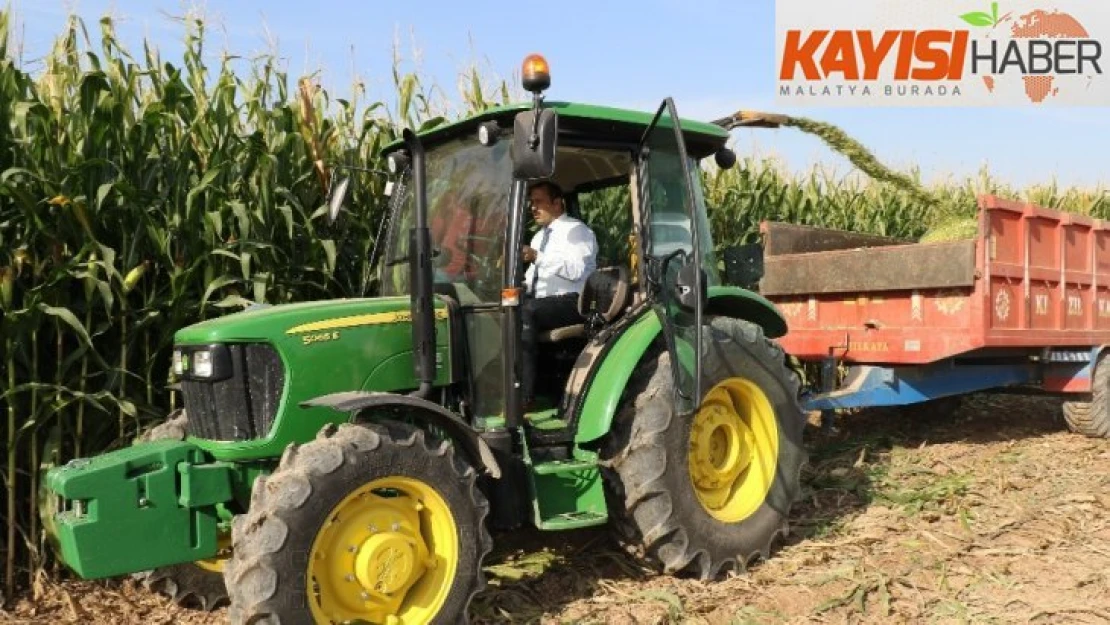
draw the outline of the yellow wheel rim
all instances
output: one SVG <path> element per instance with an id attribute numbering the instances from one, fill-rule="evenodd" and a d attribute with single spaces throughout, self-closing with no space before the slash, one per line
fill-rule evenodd
<path id="1" fill-rule="evenodd" d="M 456 573 L 459 545 L 457 526 L 448 505 L 435 489 L 419 480 L 398 476 L 373 480 L 352 493 L 331 510 L 313 542 L 308 563 L 308 595 L 312 614 L 317 622 L 337 622 L 360 621 L 393 625 L 428 624 L 440 611 L 451 589 Z"/>
<path id="2" fill-rule="evenodd" d="M 195 561 L 195 565 L 205 570 L 213 573 L 222 574 L 226 563 L 230 557 L 231 541 L 230 533 L 225 533 L 218 534 L 218 549 L 217 553 L 213 558 Z"/>
<path id="3" fill-rule="evenodd" d="M 698 500 L 709 515 L 723 522 L 738 522 L 751 516 L 764 501 L 774 479 L 778 455 L 778 431 L 773 407 L 760 388 L 748 380 L 733 378 L 722 382 L 710 391 L 694 416 L 689 439 L 689 472 Z"/>

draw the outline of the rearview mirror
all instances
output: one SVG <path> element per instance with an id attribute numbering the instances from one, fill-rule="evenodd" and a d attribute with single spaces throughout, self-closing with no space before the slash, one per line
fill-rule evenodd
<path id="1" fill-rule="evenodd" d="M 329 225 L 335 223 L 346 195 L 350 180 L 350 177 L 345 177 L 338 183 L 333 186 L 328 201 L 328 219 Z"/>
<path id="2" fill-rule="evenodd" d="M 746 288 L 756 287 L 764 274 L 764 260 L 763 249 L 760 244 L 749 244 L 729 247 L 723 250 L 723 258 L 725 277 L 725 283 Z"/>
<path id="3" fill-rule="evenodd" d="M 517 114 L 514 121 L 514 133 L 511 151 L 514 177 L 523 180 L 549 179 L 553 176 L 555 168 L 555 153 L 557 145 L 558 119 L 554 109 L 526 110 Z"/>

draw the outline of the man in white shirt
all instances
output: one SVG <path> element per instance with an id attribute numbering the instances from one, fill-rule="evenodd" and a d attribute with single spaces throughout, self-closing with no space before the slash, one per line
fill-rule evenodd
<path id="1" fill-rule="evenodd" d="M 526 407 L 530 407 L 534 399 L 538 334 L 554 328 L 583 323 L 577 307 L 578 298 L 588 277 L 596 269 L 597 245 L 595 234 L 585 223 L 566 214 L 562 191 L 558 185 L 546 181 L 533 184 L 528 191 L 533 219 L 541 228 L 533 237 L 531 243 L 523 248 L 522 259 L 530 265 L 525 274 L 526 297 L 522 309 L 523 329 L 522 395 Z"/>

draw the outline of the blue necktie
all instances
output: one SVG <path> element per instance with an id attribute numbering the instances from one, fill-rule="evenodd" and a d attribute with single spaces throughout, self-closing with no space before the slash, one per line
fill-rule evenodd
<path id="1" fill-rule="evenodd" d="M 536 286 L 538 279 L 538 269 L 534 260 L 532 269 L 533 271 L 533 275 L 531 283 L 531 292 L 534 297 L 536 294 Z M 547 244 L 550 233 L 550 227 L 544 227 L 543 234 L 538 251 L 543 252 Z"/>

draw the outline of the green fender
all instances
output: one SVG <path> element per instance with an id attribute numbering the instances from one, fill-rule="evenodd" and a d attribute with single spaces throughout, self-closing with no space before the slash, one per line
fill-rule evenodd
<path id="1" fill-rule="evenodd" d="M 581 411 L 582 416 L 574 442 L 579 445 L 595 441 L 608 433 L 624 390 L 644 354 L 663 329 L 657 314 L 646 314 L 624 331 L 599 366 L 593 380 L 604 380 L 605 384 L 591 385 Z M 779 338 L 787 333 L 786 320 L 772 302 L 751 291 L 733 286 L 715 286 L 708 289 L 709 301 L 704 314 L 744 319 L 762 327 L 767 338 Z"/>
<path id="2" fill-rule="evenodd" d="M 786 335 L 788 328 L 785 318 L 773 303 L 757 293 L 742 288 L 731 286 L 713 286 L 708 289 L 709 301 L 704 314 L 747 320 L 760 326 L 767 338 L 775 339 Z"/>

